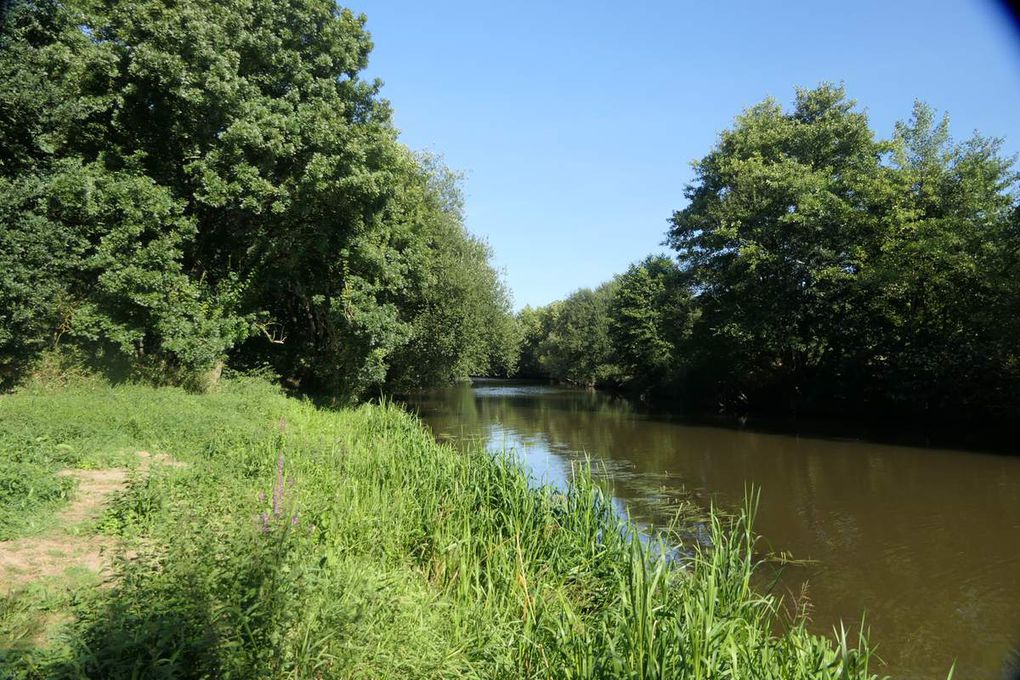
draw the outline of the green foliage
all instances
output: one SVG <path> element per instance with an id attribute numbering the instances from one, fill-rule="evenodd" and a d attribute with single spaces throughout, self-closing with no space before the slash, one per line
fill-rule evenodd
<path id="1" fill-rule="evenodd" d="M 212 290 L 187 276 L 181 267 L 182 245 L 194 235 L 193 223 L 185 218 L 166 190 L 131 172 L 110 172 L 97 163 L 85 165 L 73 160 L 55 162 L 46 180 L 31 179 L 0 185 L 0 203 L 5 211 L 0 239 L 0 256 L 6 264 L 2 294 L 6 312 L 0 340 L 8 363 L 21 360 L 47 342 L 55 343 L 64 338 L 97 345 L 111 345 L 124 355 L 141 357 L 149 353 L 170 353 L 186 365 L 210 366 L 243 331 L 236 320 L 225 319 L 212 301 Z"/>
<path id="2" fill-rule="evenodd" d="M 744 394 L 772 385 L 794 392 L 803 387 L 806 375 L 820 364 L 845 332 L 847 316 L 863 298 L 854 283 L 860 272 L 869 268 L 875 249 L 874 235 L 882 230 L 882 219 L 868 207 L 884 195 L 885 170 L 880 161 L 888 146 L 876 141 L 864 117 L 837 87 L 823 86 L 815 90 L 799 90 L 794 110 L 786 114 L 776 102 L 767 101 L 741 114 L 733 128 L 722 133 L 717 148 L 695 165 L 697 180 L 687 190 L 690 206 L 674 214 L 669 236 L 703 310 L 696 341 L 707 350 L 706 361 L 733 392 Z"/>
<path id="3" fill-rule="evenodd" d="M 23 372 L 42 348 L 65 342 L 127 360 L 206 372 L 228 355 L 241 366 L 269 363 L 293 383 L 343 400 L 385 383 L 447 380 L 474 371 L 487 371 L 492 360 L 513 365 L 512 336 L 506 292 L 488 263 L 488 250 L 465 232 L 460 212 L 448 194 L 457 192 L 455 179 L 432 159 L 415 157 L 399 143 L 377 83 L 360 79 L 372 45 L 363 18 L 324 0 L 165 4 L 158 0 L 52 2 L 14 1 L 0 25 L 0 219 L 0 368 L 8 382 Z M 426 353 L 433 362 L 417 375 L 410 368 Z"/>
<path id="4" fill-rule="evenodd" d="M 899 201 L 889 211 L 888 226 L 872 275 L 863 281 L 872 293 L 869 326 L 883 329 L 872 352 L 884 359 L 873 363 L 875 376 L 884 391 L 902 400 L 914 399 L 935 410 L 962 409 L 1011 416 L 1020 401 L 1020 354 L 1015 340 L 1020 329 L 1015 311 L 1020 303 L 1020 285 L 1014 259 L 1020 237 L 1009 225 L 1016 201 L 1013 161 L 1000 156 L 1001 142 L 976 136 L 961 144 L 951 141 L 946 117 L 936 124 L 933 111 L 917 103 L 911 121 L 897 125 L 892 158 Z"/>
<path id="5" fill-rule="evenodd" d="M 687 189 L 688 206 L 674 213 L 667 239 L 678 259 L 651 258 L 614 280 L 608 312 L 575 304 L 570 322 L 539 324 L 538 319 L 562 314 L 557 305 L 528 315 L 523 367 L 545 351 L 545 370 L 555 378 L 592 377 L 592 362 L 614 361 L 627 388 L 677 397 L 707 408 L 908 414 L 1008 420 L 1020 405 L 1020 355 L 1017 344 L 1020 297 L 1018 207 L 1013 159 L 1001 156 L 1001 141 L 975 136 L 962 144 L 951 140 L 947 121 L 919 102 L 890 140 L 877 140 L 864 113 L 837 86 L 798 91 L 792 111 L 769 99 L 741 113 L 707 156 L 695 163 L 696 179 Z"/>
<path id="6" fill-rule="evenodd" d="M 167 453 L 177 462 L 136 474 L 98 527 L 120 543 L 108 587 L 76 589 L 74 598 L 54 599 L 32 589 L 0 599 L 0 637 L 25 628 L 34 606 L 69 619 L 45 647 L 3 645 L 5 671 L 13 678 L 111 677 L 646 678 L 871 678 L 867 646 L 809 634 L 799 618 L 790 618 L 776 597 L 752 589 L 757 543 L 751 528 L 753 505 L 733 523 L 714 518 L 703 528 L 713 547 L 685 542 L 674 557 L 642 541 L 581 469 L 569 493 L 534 487 L 513 459 L 438 444 L 414 418 L 392 406 L 364 406 L 356 410 L 324 411 L 283 396 L 259 381 L 228 381 L 215 393 L 199 396 L 171 388 L 86 386 L 56 391 L 38 389 L 6 396 L 0 404 L 0 445 L 14 447 L 30 432 L 43 441 L 63 443 L 83 460 L 98 460 L 111 445 Z M 33 454 L 44 457 L 52 445 L 37 444 Z"/>
<path id="7" fill-rule="evenodd" d="M 390 383 L 398 387 L 439 384 L 467 376 L 504 374 L 515 370 L 519 343 L 510 309 L 509 294 L 496 271 L 488 264 L 491 253 L 487 244 L 468 234 L 463 225 L 463 199 L 456 175 L 443 166 L 435 156 L 419 155 L 419 164 L 428 171 L 427 182 L 422 188 L 423 221 L 428 221 L 429 240 L 422 250 L 422 275 L 407 301 L 408 316 L 413 318 L 410 340 L 396 351 L 393 356 Z"/>
<path id="8" fill-rule="evenodd" d="M 587 386 L 615 384 L 621 377 L 620 367 L 616 363 L 616 359 L 609 332 L 610 303 L 615 293 L 616 282 L 611 282 L 594 290 L 582 289 L 574 293 L 557 306 L 550 325 L 550 332 L 539 345 L 540 363 L 546 373 L 558 379 Z"/>
<path id="9" fill-rule="evenodd" d="M 521 346 L 520 375 L 551 378 L 588 386 L 617 387 L 623 385 L 641 391 L 668 386 L 681 375 L 684 362 L 680 352 L 681 345 L 689 335 L 698 312 L 674 262 L 662 255 L 648 258 L 594 291 L 585 289 L 575 292 L 565 300 L 537 309 L 526 307 L 516 316 L 522 337 Z"/>
<path id="10" fill-rule="evenodd" d="M 690 334 L 696 313 L 691 295 L 684 286 L 679 268 L 671 259 L 663 256 L 652 256 L 641 263 L 630 267 L 627 272 L 617 278 L 615 293 L 610 304 L 609 331 L 617 361 L 623 365 L 628 380 L 638 387 L 669 385 L 677 379 L 684 364 L 681 348 Z"/>
<path id="11" fill-rule="evenodd" d="M 191 527 L 186 544 L 170 546 L 165 552 L 148 551 L 119 563 L 120 580 L 114 596 L 96 598 L 80 608 L 68 657 L 55 662 L 46 670 L 54 677 L 115 677 L 135 672 L 147 677 L 221 677 L 225 678 L 280 677 L 303 662 L 315 661 L 299 656 L 308 650 L 292 637 L 296 628 L 307 634 L 308 621 L 302 607 L 307 601 L 315 564 L 306 564 L 308 533 L 291 526 L 289 521 L 277 522 L 263 533 L 250 518 L 230 518 L 231 523 L 199 534 Z M 315 646 L 332 636 L 325 630 L 314 633 L 324 639 L 311 641 Z"/>
<path id="12" fill-rule="evenodd" d="M 48 524 L 49 512 L 66 501 L 74 486 L 73 480 L 66 477 L 57 477 L 44 465 L 24 460 L 6 458 L 0 467 L 0 541 L 6 541 L 16 537 L 36 532 Z"/>
<path id="13" fill-rule="evenodd" d="M 552 333 L 552 327 L 562 303 L 557 302 L 546 306 L 535 308 L 526 305 L 516 316 L 516 321 L 520 336 L 520 357 L 517 371 L 517 375 L 535 378 L 548 376 L 542 361 L 542 343 Z"/>
<path id="14" fill-rule="evenodd" d="M 962 145 L 951 142 L 946 118 L 936 125 L 932 110 L 917 103 L 912 121 L 898 125 L 893 140 L 876 142 L 865 117 L 838 87 L 826 86 L 799 92 L 793 112 L 785 113 L 771 101 L 748 110 L 696 167 L 699 179 L 687 190 L 691 205 L 674 215 L 670 238 L 703 311 L 693 342 L 704 355 L 701 371 L 710 398 L 728 400 L 739 394 L 755 404 L 828 405 L 860 401 L 918 411 L 1003 413 L 1016 396 L 1015 344 L 1005 340 L 1001 320 L 1020 294 L 1004 257 L 1012 248 L 1006 224 L 1014 205 L 1012 161 L 999 156 L 1000 142 L 976 136 Z M 723 393 L 706 381 L 725 384 Z"/>

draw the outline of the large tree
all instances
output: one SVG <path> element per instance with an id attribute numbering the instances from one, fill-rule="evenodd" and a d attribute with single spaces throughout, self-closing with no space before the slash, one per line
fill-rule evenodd
<path id="1" fill-rule="evenodd" d="M 686 189 L 687 206 L 673 213 L 667 239 L 677 258 L 650 257 L 595 291 L 581 291 L 558 303 L 518 315 L 525 337 L 522 367 L 575 382 L 620 385 L 643 393 L 686 398 L 700 407 L 749 410 L 890 413 L 959 418 L 1014 419 L 1020 403 L 1020 209 L 1014 160 L 1002 154 L 1002 141 L 975 135 L 961 144 L 950 137 L 948 120 L 918 102 L 910 119 L 897 125 L 891 138 L 881 140 L 871 129 L 866 115 L 838 86 L 828 84 L 798 91 L 791 110 L 770 99 L 743 111 L 706 156 L 694 164 L 695 178 Z"/>
<path id="2" fill-rule="evenodd" d="M 538 307 L 526 306 L 517 313 L 516 322 L 520 338 L 519 351 L 518 375 L 531 378 L 550 377 L 542 353 L 545 346 L 545 341 L 551 333 L 562 304 L 561 302 L 554 302 L 544 306 Z"/>
<path id="3" fill-rule="evenodd" d="M 687 191 L 690 204 L 673 215 L 669 239 L 702 313 L 688 352 L 698 354 L 694 388 L 713 401 L 751 400 L 758 405 L 833 407 L 870 402 L 923 410 L 982 403 L 1006 403 L 1001 393 L 1016 383 L 1015 326 L 1006 319 L 1018 296 L 1008 254 L 1015 251 L 1015 232 L 1009 231 L 1015 176 L 997 141 L 976 136 L 962 145 L 951 142 L 946 121 L 936 122 L 932 110 L 918 104 L 911 121 L 898 125 L 892 140 L 877 140 L 865 116 L 838 86 L 799 91 L 792 112 L 769 100 L 744 112 L 708 155 L 696 164 L 696 178 Z"/>
<path id="4" fill-rule="evenodd" d="M 695 165 L 697 179 L 687 190 L 690 205 L 674 214 L 669 237 L 703 309 L 699 343 L 714 348 L 711 371 L 719 373 L 734 394 L 782 383 L 789 397 L 803 389 L 807 375 L 830 353 L 855 302 L 851 282 L 875 254 L 879 219 L 870 211 L 871 195 L 881 187 L 881 157 L 888 147 L 876 141 L 864 114 L 845 98 L 842 88 L 825 86 L 798 92 L 794 110 L 788 113 L 770 99 L 739 116 L 734 127 L 723 132 L 715 149 Z"/>
<path id="5" fill-rule="evenodd" d="M 426 172 L 426 181 L 421 185 L 422 195 L 414 201 L 422 210 L 417 221 L 428 236 L 419 243 L 416 284 L 405 294 L 402 304 L 403 318 L 412 319 L 409 340 L 396 351 L 392 360 L 391 381 L 397 387 L 437 384 L 472 375 L 503 375 L 515 371 L 520 342 L 510 307 L 510 296 L 497 272 L 489 264 L 490 250 L 487 244 L 469 234 L 464 227 L 463 200 L 458 175 L 448 169 L 433 155 L 419 154 L 419 163 Z"/>
<path id="6" fill-rule="evenodd" d="M 360 78 L 372 46 L 362 17 L 337 7 L 331 0 L 187 0 L 169 4 L 160 0 L 15 0 L 5 14 L 0 35 L 0 164 L 0 211 L 9 217 L 0 235 L 3 255 L 29 263 L 0 279 L 0 298 L 10 300 L 0 321 L 0 348 L 9 372 L 54 336 L 114 349 L 135 359 L 148 356 L 194 368 L 207 367 L 232 352 L 241 363 L 268 361 L 295 383 L 348 396 L 387 381 L 393 354 L 422 334 L 423 290 L 452 284 L 435 273 L 434 259 L 462 259 L 491 279 L 486 252 L 450 221 L 430 179 L 435 173 L 398 143 L 387 102 L 379 97 L 379 83 Z M 462 333 L 451 361 L 457 370 L 480 363 L 457 358 L 480 343 Z M 483 304 L 503 305 L 506 294 L 491 285 Z"/>
<path id="7" fill-rule="evenodd" d="M 880 257 L 864 282 L 872 312 L 869 325 L 879 334 L 867 372 L 874 388 L 927 409 L 986 410 L 1017 403 L 1020 321 L 1015 313 L 1020 297 L 1020 280 L 1012 257 L 1020 243 L 1009 221 L 1015 208 L 1013 159 L 1001 155 L 1001 140 L 974 135 L 962 144 L 951 139 L 947 115 L 939 118 L 931 108 L 918 102 L 910 120 L 896 125 L 890 162 L 894 177 L 895 199 L 884 207 L 884 230 Z"/>

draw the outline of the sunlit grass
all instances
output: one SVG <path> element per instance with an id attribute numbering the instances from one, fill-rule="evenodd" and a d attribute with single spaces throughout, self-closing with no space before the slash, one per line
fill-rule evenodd
<path id="1" fill-rule="evenodd" d="M 9 596 L 0 610 L 0 639 L 26 627 L 33 605 L 70 614 L 50 644 L 38 649 L 1 641 L 5 663 L 15 677 L 472 678 L 870 678 L 868 649 L 845 634 L 822 639 L 807 632 L 802 621 L 788 619 L 778 599 L 754 591 L 753 502 L 734 518 L 709 520 L 710 548 L 692 543 L 673 561 L 619 519 L 601 490 L 582 469 L 568 492 L 534 488 L 513 458 L 436 443 L 414 418 L 391 404 L 330 412 L 284 396 L 260 381 L 235 380 L 213 395 L 192 395 L 175 389 L 100 385 L 23 392 L 0 399 L 0 449 L 19 465 L 36 464 L 40 480 L 61 467 L 121 463 L 137 449 L 168 454 L 181 466 L 159 465 L 137 474 L 96 526 L 121 541 L 110 586 L 55 599 L 28 592 Z M 58 510 L 59 502 L 46 502 L 25 510 L 41 518 Z"/>

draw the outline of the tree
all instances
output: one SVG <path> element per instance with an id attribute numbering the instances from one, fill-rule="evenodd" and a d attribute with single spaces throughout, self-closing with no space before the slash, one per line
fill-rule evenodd
<path id="1" fill-rule="evenodd" d="M 936 124 L 932 110 L 918 104 L 911 122 L 899 125 L 892 141 L 877 141 L 866 119 L 839 87 L 824 85 L 813 90 L 799 90 L 793 111 L 786 113 L 772 100 L 749 109 L 696 166 L 697 179 L 686 191 L 691 204 L 673 215 L 669 239 L 702 312 L 692 342 L 698 355 L 691 383 L 710 401 L 836 408 L 865 403 L 944 411 L 979 401 L 987 404 L 981 384 L 996 384 L 994 402 L 1016 381 L 1016 352 L 995 321 L 1015 304 L 1016 289 L 1007 273 L 1012 234 L 1007 225 L 1014 202 L 1012 161 L 999 155 L 1000 142 L 977 137 L 962 146 L 951 143 L 946 119 Z"/>
<path id="2" fill-rule="evenodd" d="M 938 120 L 932 108 L 916 102 L 911 120 L 897 124 L 890 163 L 895 173 L 896 200 L 886 214 L 886 230 L 879 260 L 866 282 L 874 308 L 874 323 L 882 331 L 877 354 L 885 360 L 872 362 L 873 385 L 903 400 L 914 400 L 925 410 L 996 409 L 1004 403 L 1002 394 L 1020 379 L 1016 366 L 1017 315 L 1011 313 L 1020 294 L 1009 258 L 1019 242 L 1009 223 L 1016 201 L 1011 192 L 1017 179 L 1012 160 L 1001 155 L 1001 141 L 976 135 L 963 144 L 952 141 L 947 115 Z"/>
<path id="3" fill-rule="evenodd" d="M 200 371 L 229 356 L 238 365 L 269 363 L 294 384 L 344 400 L 396 378 L 392 363 L 409 343 L 435 350 L 452 347 L 451 363 L 422 371 L 416 379 L 440 379 L 481 366 L 499 345 L 494 330 L 510 322 L 505 293 L 487 261 L 488 250 L 468 236 L 434 184 L 434 168 L 399 144 L 387 102 L 379 96 L 380 83 L 361 79 L 372 45 L 362 17 L 337 7 L 331 0 L 248 0 L 206 1 L 118 0 L 114 2 L 23 0 L 13 2 L 0 28 L 0 152 L 0 213 L 13 216 L 2 233 L 4 253 L 31 252 L 35 268 L 15 267 L 0 279 L 0 295 L 12 311 L 0 319 L 0 344 L 8 373 L 15 374 L 38 348 L 58 339 L 92 347 L 113 347 L 133 362 L 150 357 Z M 425 335 L 443 333 L 443 319 L 460 314 L 465 321 L 445 340 Z M 482 340 L 465 320 L 487 315 Z M 435 308 L 444 293 L 449 306 L 474 306 L 474 311 Z M 471 275 L 480 279 L 477 295 L 465 286 Z M 31 290 L 40 290 L 38 309 L 32 309 Z"/>
<path id="4" fill-rule="evenodd" d="M 792 111 L 769 99 L 743 112 L 695 168 L 695 180 L 685 189 L 689 204 L 673 214 L 667 238 L 678 258 L 650 257 L 595 291 L 584 290 L 545 308 L 523 310 L 518 318 L 524 332 L 521 368 L 584 384 L 620 385 L 643 394 L 683 398 L 700 408 L 913 415 L 1009 421 L 1020 407 L 1020 207 L 1013 159 L 1001 155 L 1002 141 L 975 135 L 963 144 L 952 141 L 947 120 L 919 102 L 889 140 L 877 139 L 864 114 L 839 86 L 798 90 Z"/>
<path id="5" fill-rule="evenodd" d="M 463 198 L 459 185 L 460 177 L 445 167 L 438 157 L 419 154 L 419 162 L 425 173 L 421 197 L 413 201 L 423 209 L 417 221 L 421 234 L 419 275 L 401 307 L 402 317 L 411 319 L 411 338 L 394 355 L 389 382 L 396 387 L 439 384 L 471 375 L 509 374 L 516 370 L 520 341 L 511 311 L 509 294 L 498 274 L 489 263 L 490 249 L 485 243 L 470 235 L 464 227 Z"/>
<path id="6" fill-rule="evenodd" d="M 609 385 L 617 384 L 621 377 L 619 368 L 614 362 L 613 346 L 609 336 L 609 305 L 615 290 L 615 282 L 609 282 L 594 290 L 582 289 L 572 294 L 560 304 L 551 323 L 550 334 L 540 343 L 541 366 L 553 377 L 586 386 Z"/>
<path id="7" fill-rule="evenodd" d="M 880 156 L 886 148 L 874 139 L 863 113 L 857 112 L 840 87 L 826 86 L 798 93 L 794 111 L 787 114 L 771 99 L 750 109 L 738 118 L 734 128 L 723 133 L 716 148 L 695 166 L 698 180 L 686 190 L 691 205 L 673 215 L 669 238 L 703 310 L 699 345 L 714 348 L 707 361 L 726 373 L 727 397 L 778 386 L 784 399 L 798 399 L 810 372 L 824 361 L 844 311 L 853 304 L 849 283 L 866 264 L 874 248 L 872 237 L 876 224 L 865 203 L 881 173 Z"/>
<path id="8" fill-rule="evenodd" d="M 696 316 L 691 295 L 675 262 L 664 256 L 650 256 L 640 263 L 633 265 L 617 279 L 617 285 L 609 309 L 609 333 L 617 360 L 627 380 L 638 390 L 647 390 L 671 385 L 679 377 L 683 365 L 682 346 L 690 334 Z"/>
<path id="9" fill-rule="evenodd" d="M 516 321 L 520 338 L 519 353 L 519 361 L 517 374 L 524 377 L 549 377 L 542 355 L 542 345 L 545 339 L 551 334 L 561 303 L 555 302 L 545 306 L 536 308 L 525 306 L 516 316 Z"/>

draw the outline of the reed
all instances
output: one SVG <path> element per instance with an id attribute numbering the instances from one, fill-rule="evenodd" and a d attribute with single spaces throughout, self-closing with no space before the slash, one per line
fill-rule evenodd
<path id="1" fill-rule="evenodd" d="M 178 464 L 139 469 L 93 529 L 119 544 L 106 588 L 86 588 L 56 602 L 29 590 L 7 596 L 0 609 L 0 662 L 11 677 L 317 678 L 872 678 L 872 656 L 866 644 L 843 631 L 824 637 L 808 632 L 804 619 L 789 615 L 775 595 L 755 591 L 754 497 L 733 516 L 709 513 L 709 542 L 688 543 L 679 530 L 680 551 L 665 550 L 618 516 L 586 470 L 579 469 L 568 492 L 534 487 L 512 454 L 497 456 L 436 443 L 415 418 L 390 403 L 331 412 L 285 396 L 263 382 L 235 378 L 214 394 L 195 395 L 171 388 L 90 385 L 20 392 L 0 399 L 0 453 L 19 451 L 19 460 L 52 472 L 61 467 L 130 464 L 136 449 L 166 453 Z M 62 619 L 33 645 L 12 645 L 37 605 L 41 620 Z M 32 509 L 41 525 L 57 508 L 51 498 Z"/>

